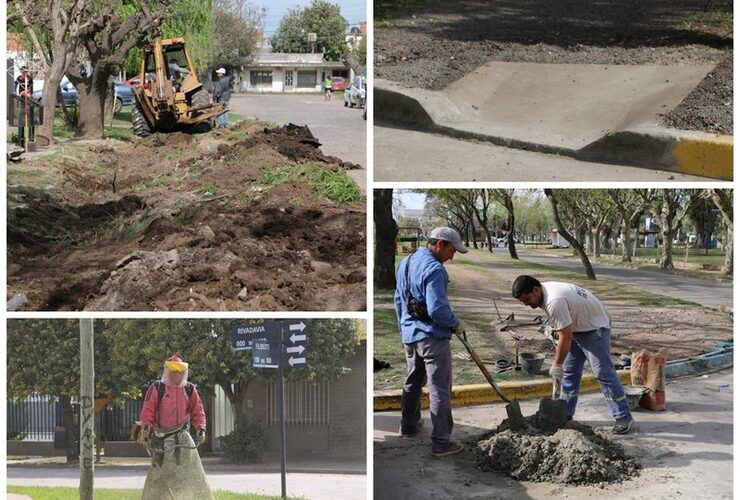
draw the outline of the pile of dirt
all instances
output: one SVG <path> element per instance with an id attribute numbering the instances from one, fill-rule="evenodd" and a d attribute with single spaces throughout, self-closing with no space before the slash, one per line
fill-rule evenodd
<path id="1" fill-rule="evenodd" d="M 375 31 L 375 77 L 396 81 L 408 87 L 440 90 L 490 61 L 560 64 L 646 64 L 665 65 L 722 62 L 733 58 L 726 53 L 732 46 L 732 4 L 716 3 L 706 12 L 707 1 L 701 0 L 609 0 L 597 3 L 568 0 L 554 2 L 543 0 L 524 3 L 517 0 L 462 0 L 454 3 L 426 0 L 408 4 Z M 725 104 L 727 95 L 732 95 L 731 64 L 728 78 L 724 77 L 726 69 L 720 64 L 718 76 L 708 75 L 692 96 L 675 109 L 676 117 L 666 120 L 666 125 L 712 132 L 732 133 L 732 107 Z M 698 119 L 688 120 L 692 114 L 700 115 Z"/>
<path id="2" fill-rule="evenodd" d="M 323 154 L 309 128 L 289 125 L 272 129 L 249 121 L 228 130 L 228 138 L 220 131 L 196 136 L 180 133 L 154 135 L 131 144 L 117 143 L 110 147 L 91 147 L 68 152 L 53 164 L 40 161 L 33 168 L 55 169 L 63 180 L 50 192 L 17 189 L 10 194 L 8 222 L 8 298 L 20 292 L 29 296 L 25 309 L 69 310 L 365 310 L 366 215 L 363 201 L 335 202 L 313 189 L 305 176 L 317 172 L 339 172 L 355 166 Z"/>
<path id="3" fill-rule="evenodd" d="M 484 471 L 493 471 L 503 473 L 517 480 L 580 485 L 621 481 L 637 475 L 640 468 L 639 461 L 626 455 L 623 448 L 604 433 L 584 424 L 571 421 L 553 433 L 545 433 L 538 425 L 539 414 L 525 418 L 525 428 L 516 432 L 510 429 L 508 420 L 504 421 L 493 433 L 485 436 L 477 442 L 474 448 L 477 466 Z"/>

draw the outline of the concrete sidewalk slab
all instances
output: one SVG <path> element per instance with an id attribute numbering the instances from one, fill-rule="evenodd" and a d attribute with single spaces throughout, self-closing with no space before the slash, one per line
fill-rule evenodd
<path id="1" fill-rule="evenodd" d="M 470 444 L 462 453 L 440 459 L 430 457 L 430 435 L 432 428 L 427 412 L 423 412 L 424 428 L 418 437 L 404 440 L 397 435 L 401 412 L 376 413 L 374 419 L 374 497 L 389 500 L 425 500 L 431 498 L 462 500 L 567 498 L 573 500 L 600 498 L 604 499 L 639 500 L 646 498 L 674 499 L 695 498 L 732 499 L 733 488 L 733 371 L 726 370 L 715 374 L 671 380 L 667 386 L 667 410 L 662 412 L 639 410 L 633 413 L 636 423 L 633 433 L 625 436 L 614 436 L 630 454 L 638 458 L 643 467 L 639 477 L 620 483 L 575 486 L 517 481 L 499 474 L 477 470 L 470 445 L 482 434 L 495 428 L 507 415 L 503 404 L 464 407 L 452 410 L 455 422 L 452 438 Z M 601 393 L 580 396 L 575 419 L 600 428 L 610 428 L 614 423 Z M 530 415 L 537 410 L 538 401 L 524 401 L 521 406 L 523 414 Z M 729 384 L 727 392 L 718 392 L 717 387 Z"/>
<path id="2" fill-rule="evenodd" d="M 656 123 L 657 114 L 671 111 L 714 68 L 713 64 L 690 66 L 554 64 L 491 62 L 450 85 L 443 92 L 456 107 L 462 118 L 459 122 L 447 122 L 465 130 L 576 151 L 611 132 Z"/>
<path id="3" fill-rule="evenodd" d="M 609 65 L 491 62 L 455 82 L 442 91 L 406 88 L 394 82 L 375 80 L 375 117 L 381 122 L 395 123 L 419 130 L 441 133 L 454 137 L 479 140 L 510 147 L 569 156 L 584 160 L 628 164 L 723 179 L 732 179 L 732 137 L 671 129 L 659 125 L 658 117 L 671 111 L 692 91 L 713 68 L 712 64 L 682 65 Z"/>

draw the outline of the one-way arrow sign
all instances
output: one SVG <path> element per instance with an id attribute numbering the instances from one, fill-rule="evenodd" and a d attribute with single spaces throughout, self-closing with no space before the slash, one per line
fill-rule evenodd
<path id="1" fill-rule="evenodd" d="M 305 348 L 302 344 L 294 347 L 288 347 L 286 348 L 286 352 L 290 354 L 293 353 L 302 354 L 304 350 L 305 352 Z"/>
<path id="2" fill-rule="evenodd" d="M 295 358 L 291 356 L 288 360 L 288 363 L 292 366 L 290 367 L 295 367 L 301 365 L 301 366 L 305 366 L 306 362 L 306 358 L 305 357 L 299 358 Z"/>
<path id="3" fill-rule="evenodd" d="M 306 326 L 303 322 L 302 320 L 300 323 L 294 324 L 289 325 L 289 330 L 292 331 L 298 331 L 302 332 L 305 330 Z"/>

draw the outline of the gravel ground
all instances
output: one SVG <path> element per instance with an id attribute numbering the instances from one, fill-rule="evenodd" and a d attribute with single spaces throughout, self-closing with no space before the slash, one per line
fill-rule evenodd
<path id="1" fill-rule="evenodd" d="M 731 3 L 712 1 L 709 12 L 704 12 L 705 0 L 608 0 L 596 3 L 567 0 L 555 2 L 544 0 L 462 0 L 453 3 L 427 0 L 394 11 L 393 17 L 379 22 L 376 28 L 375 73 L 378 77 L 396 81 L 408 86 L 439 90 L 489 61 L 505 61 L 551 63 L 633 64 L 689 64 L 708 61 L 718 63 L 719 67 L 664 120 L 666 124 L 673 127 L 732 134 L 732 26 Z"/>

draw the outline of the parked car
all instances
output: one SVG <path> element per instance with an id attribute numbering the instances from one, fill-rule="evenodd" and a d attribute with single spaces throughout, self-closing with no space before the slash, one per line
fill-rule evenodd
<path id="1" fill-rule="evenodd" d="M 354 106 L 365 107 L 366 91 L 362 76 L 355 76 L 351 83 L 350 87 L 344 92 L 344 103 L 345 107 L 356 107 Z"/>
<path id="2" fill-rule="evenodd" d="M 118 113 L 122 110 L 123 106 L 128 106 L 132 104 L 134 99 L 133 94 L 132 87 L 124 84 L 115 83 L 116 100 L 114 108 L 114 112 Z M 77 102 L 77 90 L 65 76 L 60 84 L 60 85 L 65 106 L 76 106 Z M 33 98 L 38 101 L 41 101 L 42 90 L 38 90 L 33 93 Z"/>
<path id="3" fill-rule="evenodd" d="M 331 90 L 332 92 L 339 91 L 345 91 L 347 87 L 346 80 L 342 77 L 332 77 L 331 80 L 332 81 Z"/>

